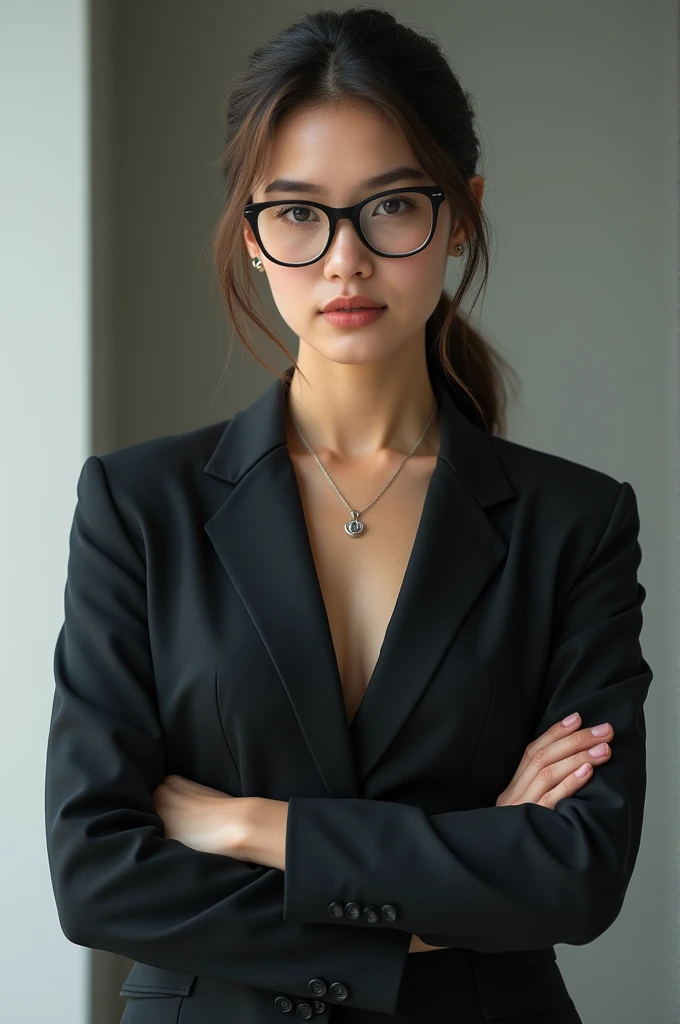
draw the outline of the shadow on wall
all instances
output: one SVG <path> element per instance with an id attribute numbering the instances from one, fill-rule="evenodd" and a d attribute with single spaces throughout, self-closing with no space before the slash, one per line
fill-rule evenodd
<path id="1" fill-rule="evenodd" d="M 119 1024 L 126 1005 L 126 999 L 119 995 L 119 990 L 135 962 L 131 959 L 106 951 L 94 949 L 91 953 L 90 987 L 89 1002 L 90 1007 L 89 1016 L 90 1024 Z"/>

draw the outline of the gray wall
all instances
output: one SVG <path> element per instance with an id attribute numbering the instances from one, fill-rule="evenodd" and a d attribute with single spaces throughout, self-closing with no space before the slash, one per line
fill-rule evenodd
<path id="1" fill-rule="evenodd" d="M 673 1024 L 677 1013 L 677 903 L 678 711 L 677 707 L 678 551 L 678 156 L 678 14 L 672 0 L 572 0 L 547 4 L 538 0 L 422 0 L 388 5 L 400 19 L 438 35 L 475 102 L 483 135 L 486 202 L 497 235 L 492 270 L 478 325 L 516 367 L 524 386 L 510 417 L 510 438 L 588 464 L 630 481 L 638 493 L 642 525 L 642 579 L 647 589 L 643 646 L 656 675 L 648 703 L 649 789 L 645 830 L 636 871 L 624 909 L 613 927 L 589 947 L 558 946 L 558 960 L 586 1023 Z M 94 5 L 95 102 L 94 329 L 95 404 L 93 451 L 221 419 L 252 399 L 271 380 L 232 344 L 210 265 L 209 243 L 223 197 L 216 163 L 221 141 L 220 106 L 248 51 L 308 7 L 285 2 L 212 3 L 207 0 L 121 0 Z M 96 1024 L 117 1020 L 121 1008 L 109 1000 L 109 1017 L 100 1006 Z M 128 963 L 111 956 L 112 990 Z M 230 374 L 215 393 L 228 358 Z"/>
<path id="2" fill-rule="evenodd" d="M 62 619 L 69 530 L 73 513 L 76 477 L 90 449 L 90 329 L 88 113 L 86 6 L 84 0 L 0 0 L 0 443 L 2 478 L 0 485 L 0 709 L 0 1020 L 9 1024 L 87 1024 L 90 961 L 86 949 L 68 944 L 59 926 L 46 859 L 43 803 L 45 752 L 54 685 L 52 654 Z"/>

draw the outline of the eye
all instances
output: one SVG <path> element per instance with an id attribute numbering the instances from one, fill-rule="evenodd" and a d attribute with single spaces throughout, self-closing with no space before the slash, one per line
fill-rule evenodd
<path id="1" fill-rule="evenodd" d="M 312 223 L 311 217 L 308 219 L 298 219 L 297 214 L 307 215 L 312 215 L 314 212 L 312 208 L 304 206 L 289 206 L 279 209 L 275 214 L 275 219 L 283 219 L 289 212 L 294 211 L 294 220 L 288 222 L 291 223 L 303 224 Z"/>
<path id="2" fill-rule="evenodd" d="M 407 209 L 413 209 L 417 204 L 411 199 L 400 196 L 390 196 L 379 202 L 374 209 L 374 215 L 380 207 L 386 208 L 385 216 L 393 216 L 406 211 L 395 208 L 402 202 Z"/>

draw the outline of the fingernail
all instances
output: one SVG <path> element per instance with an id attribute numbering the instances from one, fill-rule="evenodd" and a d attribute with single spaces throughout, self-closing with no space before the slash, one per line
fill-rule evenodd
<path id="1" fill-rule="evenodd" d="M 568 726 L 576 722 L 579 717 L 579 713 L 573 713 L 564 719 L 561 723 L 565 726 Z"/>
<path id="2" fill-rule="evenodd" d="M 601 743 L 590 749 L 587 751 L 593 756 L 604 756 L 607 752 L 608 748 L 606 743 Z"/>
<path id="3" fill-rule="evenodd" d="M 609 730 L 609 725 L 606 723 L 593 727 L 590 732 L 595 736 L 602 736 L 607 734 Z"/>
<path id="4" fill-rule="evenodd" d="M 591 768 L 590 763 L 585 763 L 577 769 L 574 773 L 577 777 L 582 778 L 586 776 L 589 772 Z"/>

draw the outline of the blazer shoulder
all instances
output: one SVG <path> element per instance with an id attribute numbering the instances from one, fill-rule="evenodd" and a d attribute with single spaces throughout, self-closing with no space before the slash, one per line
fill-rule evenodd
<path id="1" fill-rule="evenodd" d="M 108 480 L 116 493 L 134 494 L 141 498 L 147 493 L 155 495 L 167 485 L 175 481 L 183 482 L 190 478 L 203 473 L 203 469 L 230 420 L 228 419 L 180 432 L 171 433 L 118 447 L 95 456 L 102 462 Z"/>
<path id="2" fill-rule="evenodd" d="M 637 497 L 630 483 L 617 479 L 614 475 L 563 456 L 551 453 L 494 435 L 491 439 L 496 453 L 525 510 L 531 509 L 531 522 L 542 524 L 554 536 L 557 529 L 567 536 L 578 533 L 591 547 L 603 533 L 620 503 L 620 515 L 624 518 L 630 516 L 638 523 Z"/>
<path id="3" fill-rule="evenodd" d="M 609 502 L 618 494 L 623 483 L 610 473 L 559 455 L 493 435 L 490 439 L 508 477 L 519 492 L 545 492 L 567 500 L 574 495 L 578 498 L 585 495 L 589 500 Z"/>
<path id="4" fill-rule="evenodd" d="M 204 516 L 204 508 L 199 506 L 209 479 L 204 472 L 204 468 L 228 423 L 229 419 L 189 430 L 163 435 L 115 448 L 100 454 L 90 454 L 82 466 L 77 486 L 78 498 L 95 508 L 102 494 L 91 489 L 102 487 L 140 557 L 145 561 L 149 545 L 155 539 L 166 539 L 172 531 L 184 529 L 194 515 Z M 96 462 L 100 472 L 93 473 Z"/>

